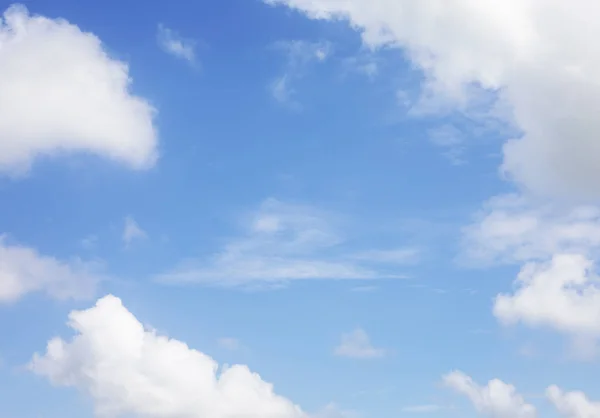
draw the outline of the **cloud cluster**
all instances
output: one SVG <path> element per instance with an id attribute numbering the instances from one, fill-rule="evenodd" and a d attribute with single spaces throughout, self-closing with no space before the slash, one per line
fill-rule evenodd
<path id="1" fill-rule="evenodd" d="M 444 376 L 443 379 L 444 384 L 461 394 L 467 396 L 479 413 L 495 418 L 536 418 L 536 411 L 535 407 L 525 402 L 524 398 L 516 392 L 516 388 L 497 379 L 492 380 L 485 386 L 479 386 L 472 378 L 461 372 L 455 371 Z"/>
<path id="2" fill-rule="evenodd" d="M 519 394 L 514 386 L 497 379 L 493 379 L 484 386 L 478 385 L 472 378 L 460 371 L 455 371 L 444 376 L 443 381 L 446 386 L 467 397 L 471 402 L 476 410 L 483 415 L 492 418 L 534 418 L 538 417 L 536 407 L 526 402 L 523 396 Z M 600 416 L 600 403 L 591 401 L 581 392 L 565 392 L 554 384 L 546 389 L 546 398 L 563 418 L 594 418 Z"/>
<path id="3" fill-rule="evenodd" d="M 116 161 L 134 169 L 144 169 L 152 166 L 157 158 L 158 137 L 153 121 L 155 109 L 145 100 L 130 93 L 131 80 L 126 64 L 110 57 L 97 37 L 64 20 L 30 15 L 25 7 L 17 5 L 8 8 L 0 19 L 0 172 L 12 175 L 26 174 L 35 160 L 39 157 L 78 152 L 97 155 Z"/>
<path id="4" fill-rule="evenodd" d="M 482 90 L 493 93 L 496 99 L 490 113 L 501 107 L 509 109 L 505 122 L 518 128 L 523 135 L 507 142 L 504 147 L 503 172 L 526 188 L 544 194 L 574 195 L 584 197 L 600 197 L 600 191 L 595 184 L 600 172 L 597 156 L 600 152 L 600 143 L 597 139 L 600 123 L 596 115 L 600 104 L 600 51 L 589 47 L 589 42 L 600 35 L 600 28 L 595 23 L 600 13 L 600 7 L 594 0 L 576 0 L 568 3 L 551 0 L 530 0 L 484 1 L 456 0 L 434 3 L 412 0 L 265 0 L 267 4 L 288 6 L 314 19 L 329 20 L 344 20 L 361 32 L 364 43 L 372 48 L 391 47 L 403 49 L 409 58 L 425 75 L 424 96 L 447 102 L 459 109 L 468 107 Z"/>
<path id="5" fill-rule="evenodd" d="M 244 365 L 220 367 L 210 356 L 190 348 L 182 342 L 164 337 L 145 329 L 135 316 L 126 309 L 117 297 L 106 296 L 90 309 L 72 312 L 69 317 L 69 325 L 77 334 L 69 341 L 58 338 L 49 341 L 45 355 L 34 355 L 29 368 L 37 374 L 45 377 L 56 386 L 76 387 L 93 399 L 97 415 L 101 417 L 124 416 L 132 415 L 142 418 L 184 417 L 193 418 L 307 418 L 306 414 L 290 401 L 274 393 L 272 385 L 263 381 L 258 374 L 252 372 Z"/>

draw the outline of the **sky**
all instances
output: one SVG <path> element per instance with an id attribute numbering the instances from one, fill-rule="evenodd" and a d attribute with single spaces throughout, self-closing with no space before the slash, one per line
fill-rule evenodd
<path id="1" fill-rule="evenodd" d="M 600 281 L 596 265 L 600 258 L 600 93 L 600 3 L 590 0 L 446 0 L 217 0 L 200 2 L 32 0 L 18 4 L 0 1 L 0 416 L 19 418 L 392 418 L 401 417 L 600 418 L 600 391 L 597 384 L 600 335 Z"/>

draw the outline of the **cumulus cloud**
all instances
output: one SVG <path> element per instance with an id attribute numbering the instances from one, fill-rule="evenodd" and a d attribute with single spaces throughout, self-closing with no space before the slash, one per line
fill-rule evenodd
<path id="1" fill-rule="evenodd" d="M 157 41 L 160 48 L 164 51 L 176 57 L 192 63 L 196 62 L 195 44 L 194 40 L 182 38 L 178 33 L 162 24 L 159 24 L 157 31 Z"/>
<path id="2" fill-rule="evenodd" d="M 556 386 L 552 386 L 547 389 L 546 394 L 547 397 L 561 415 L 566 418 L 593 418 L 600 417 L 600 402 L 591 402 L 583 392 L 570 392 L 566 393 Z"/>
<path id="3" fill-rule="evenodd" d="M 555 255 L 551 261 L 542 263 L 533 262 L 525 265 L 517 277 L 515 293 L 511 294 L 501 294 L 495 299 L 494 315 L 505 324 L 523 323 L 532 327 L 547 326 L 568 334 L 575 338 L 576 348 L 590 352 L 590 344 L 600 336 L 600 282 L 593 269 L 593 263 L 582 255 L 572 254 Z"/>
<path id="4" fill-rule="evenodd" d="M 55 299 L 81 299 L 93 296 L 97 284 L 102 278 L 95 272 L 98 266 L 78 260 L 62 261 L 52 257 L 40 254 L 35 249 L 18 245 L 9 245 L 4 237 L 0 236 L 0 303 L 8 303 L 13 302 L 30 293 L 37 292 L 42 292 Z"/>
<path id="5" fill-rule="evenodd" d="M 55 338 L 48 342 L 46 354 L 35 354 L 29 366 L 33 372 L 48 379 L 52 384 L 58 386 L 75 387 L 93 399 L 97 416 L 136 416 L 142 418 L 186 417 L 193 418 L 231 418 L 244 416 L 250 418 L 303 418 L 307 415 L 290 401 L 274 393 L 273 387 L 243 365 L 220 367 L 210 356 L 188 347 L 185 343 L 159 335 L 144 328 L 134 315 L 126 309 L 117 297 L 108 296 L 99 300 L 95 306 L 83 311 L 73 311 L 69 316 L 69 325 L 77 334 L 69 341 Z"/>
<path id="6" fill-rule="evenodd" d="M 589 48 L 589 44 L 600 35 L 600 29 L 596 23 L 600 14 L 600 5 L 592 0 L 576 0 L 568 3 L 556 0 L 504 1 L 488 0 L 484 1 L 454 0 L 434 4 L 417 0 L 264 0 L 267 4 L 287 6 L 304 13 L 308 18 L 326 20 L 344 20 L 361 33 L 364 43 L 371 48 L 389 47 L 402 49 L 406 55 L 425 75 L 424 96 L 434 96 L 451 104 L 458 110 L 467 108 L 474 98 L 478 100 L 482 90 L 495 96 L 495 102 L 487 111 L 494 112 L 496 108 L 507 108 L 505 122 L 515 126 L 523 134 L 505 143 L 502 170 L 510 177 L 526 188 L 543 194 L 575 195 L 581 197 L 600 197 L 596 181 L 600 174 L 600 142 L 596 140 L 600 130 L 597 110 L 600 106 L 600 50 Z"/>
<path id="7" fill-rule="evenodd" d="M 129 246 L 133 241 L 147 238 L 147 234 L 138 224 L 133 217 L 129 216 L 125 218 L 124 228 L 122 235 L 122 239 L 126 246 Z"/>
<path id="8" fill-rule="evenodd" d="M 455 371 L 444 376 L 443 381 L 445 385 L 468 398 L 479 413 L 492 418 L 535 418 L 537 415 L 535 407 L 527 403 L 521 395 L 517 392 L 515 387 L 500 380 L 496 379 L 489 381 L 487 385 L 483 386 L 478 385 L 473 379 L 462 372 Z"/>
<path id="9" fill-rule="evenodd" d="M 131 78 L 126 64 L 110 57 L 97 37 L 62 19 L 54 19 L 29 14 L 25 7 L 16 5 L 8 8 L 0 19 L 0 172 L 16 175 L 27 173 L 35 160 L 42 156 L 52 156 L 67 153 L 88 153 L 111 159 L 134 169 L 144 169 L 152 166 L 157 158 L 157 133 L 153 124 L 154 108 L 145 100 L 130 93 Z"/>
<path id="10" fill-rule="evenodd" d="M 349 333 L 342 334 L 341 341 L 339 345 L 334 350 L 334 354 L 341 357 L 344 357 L 360 359 L 367 359 L 380 358 L 385 355 L 385 349 L 377 348 L 373 346 L 367 333 L 362 329 L 358 328 Z"/>
<path id="11" fill-rule="evenodd" d="M 414 261 L 415 252 L 407 249 L 379 250 L 369 250 L 362 252 L 352 252 L 345 244 L 345 238 L 336 230 L 334 216 L 309 206 L 287 204 L 274 199 L 268 199 L 245 220 L 245 233 L 241 236 L 230 240 L 221 251 L 206 259 L 187 260 L 173 270 L 158 277 L 158 281 L 170 283 L 197 283 L 224 286 L 278 286 L 293 280 L 332 279 L 341 279 L 363 280 L 405 277 L 397 273 L 398 265 Z"/>

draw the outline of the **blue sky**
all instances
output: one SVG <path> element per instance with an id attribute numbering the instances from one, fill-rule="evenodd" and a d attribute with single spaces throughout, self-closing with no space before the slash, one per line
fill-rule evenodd
<path id="1" fill-rule="evenodd" d="M 24 418 L 138 417 L 143 418 L 442 417 L 551 417 L 586 418 L 600 416 L 600 395 L 595 384 L 597 343 L 600 336 L 600 290 L 594 266 L 600 247 L 600 209 L 596 184 L 599 127 L 593 109 L 600 104 L 600 53 L 589 41 L 598 30 L 588 16 L 600 13 L 588 0 L 578 0 L 569 8 L 555 2 L 451 2 L 440 5 L 404 0 L 229 0 L 174 4 L 107 0 L 100 5 L 71 0 L 31 0 L 18 5 L 1 2 L 0 41 L 0 299 L 0 399 L 4 416 Z M 568 32 L 584 26 L 587 35 Z M 221 368 L 214 374 L 211 357 Z"/>

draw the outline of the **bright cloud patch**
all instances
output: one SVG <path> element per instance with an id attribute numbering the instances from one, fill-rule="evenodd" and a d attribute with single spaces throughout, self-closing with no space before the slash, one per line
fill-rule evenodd
<path id="1" fill-rule="evenodd" d="M 414 262 L 417 252 L 413 249 L 406 248 L 387 250 L 372 250 L 353 252 L 343 245 L 345 240 L 333 226 L 334 221 L 330 215 L 311 207 L 287 204 L 270 198 L 263 203 L 257 211 L 246 219 L 245 234 L 229 241 L 221 251 L 206 260 L 189 260 L 170 272 L 158 277 L 161 282 L 182 283 L 198 283 L 225 286 L 269 286 L 280 285 L 293 280 L 328 279 L 343 279 L 362 280 L 405 277 L 397 272 L 399 265 Z"/>
<path id="2" fill-rule="evenodd" d="M 492 380 L 485 386 L 480 386 L 468 376 L 461 372 L 455 371 L 443 377 L 444 383 L 449 387 L 468 398 L 479 413 L 492 418 L 536 418 L 536 409 L 531 405 L 525 402 L 524 398 L 516 392 L 516 388 L 497 379 Z"/>
<path id="3" fill-rule="evenodd" d="M 154 109 L 143 99 L 132 95 L 129 88 L 131 80 L 125 63 L 110 58 L 97 37 L 64 20 L 29 15 L 24 6 L 11 6 L 0 19 L 0 171 L 12 174 L 25 174 L 37 157 L 77 152 L 91 153 L 117 161 L 135 169 L 144 169 L 153 165 L 157 157 L 157 135 L 153 122 Z"/>
<path id="4" fill-rule="evenodd" d="M 546 392 L 546 396 L 564 418 L 591 418 L 600 417 L 600 402 L 591 402 L 583 392 L 572 392 L 566 393 L 556 386 L 550 386 Z"/>
<path id="5" fill-rule="evenodd" d="M 588 340 L 600 337 L 600 282 L 593 271 L 593 263 L 581 255 L 558 255 L 546 264 L 530 263 L 523 267 L 517 279 L 517 288 L 513 295 L 505 294 L 497 296 L 494 307 L 494 314 L 503 322 L 509 324 L 521 322 L 531 326 L 548 326 L 574 336 L 582 343 Z"/>
<path id="6" fill-rule="evenodd" d="M 432 2 L 407 0 L 264 0 L 267 4 L 284 5 L 302 12 L 312 19 L 333 20 L 342 19 L 361 32 L 365 44 L 374 48 L 386 46 L 402 48 L 426 76 L 424 96 L 453 103 L 458 110 L 467 107 L 482 89 L 494 93 L 498 107 L 511 110 L 505 122 L 516 126 L 524 135 L 505 144 L 503 169 L 506 174 L 527 188 L 540 193 L 600 197 L 596 179 L 600 177 L 600 165 L 597 157 L 600 153 L 600 119 L 596 116 L 600 104 L 600 49 L 589 47 L 590 43 L 600 37 L 600 27 L 596 24 L 600 13 L 600 3 L 588 0 L 577 0 L 569 2 L 538 0 L 475 1 L 463 0 Z"/>
<path id="7" fill-rule="evenodd" d="M 492 198 L 477 217 L 476 222 L 466 228 L 463 244 L 465 261 L 478 264 L 509 263 L 518 263 L 536 260 L 546 260 L 556 253 L 572 253 L 591 254 L 600 248 L 600 210 L 596 207 L 584 206 L 561 208 L 554 205 L 532 203 L 522 196 L 512 195 L 505 195 Z"/>
<path id="8" fill-rule="evenodd" d="M 192 349 L 182 342 L 164 337 L 144 329 L 143 325 L 124 307 L 118 297 L 108 296 L 97 302 L 96 306 L 84 311 L 75 311 L 70 314 L 69 325 L 77 334 L 69 342 L 56 337 L 48 343 L 45 355 L 35 355 L 29 365 L 32 371 L 49 379 L 54 385 L 76 387 L 94 399 L 97 416 L 134 416 L 142 418 L 185 417 L 194 418 L 300 418 L 306 416 L 299 408 L 286 399 L 274 393 L 272 385 L 263 381 L 258 374 L 251 372 L 246 366 L 238 365 L 222 368 L 208 355 Z"/>
<path id="9" fill-rule="evenodd" d="M 92 266 L 77 260 L 70 262 L 61 261 L 52 257 L 41 255 L 34 249 L 17 245 L 8 245 L 3 237 L 0 237 L 0 303 L 14 302 L 27 294 L 35 292 L 43 292 L 56 299 L 77 299 L 91 297 L 95 291 L 96 285 L 100 280 L 99 276 L 94 274 Z"/>

